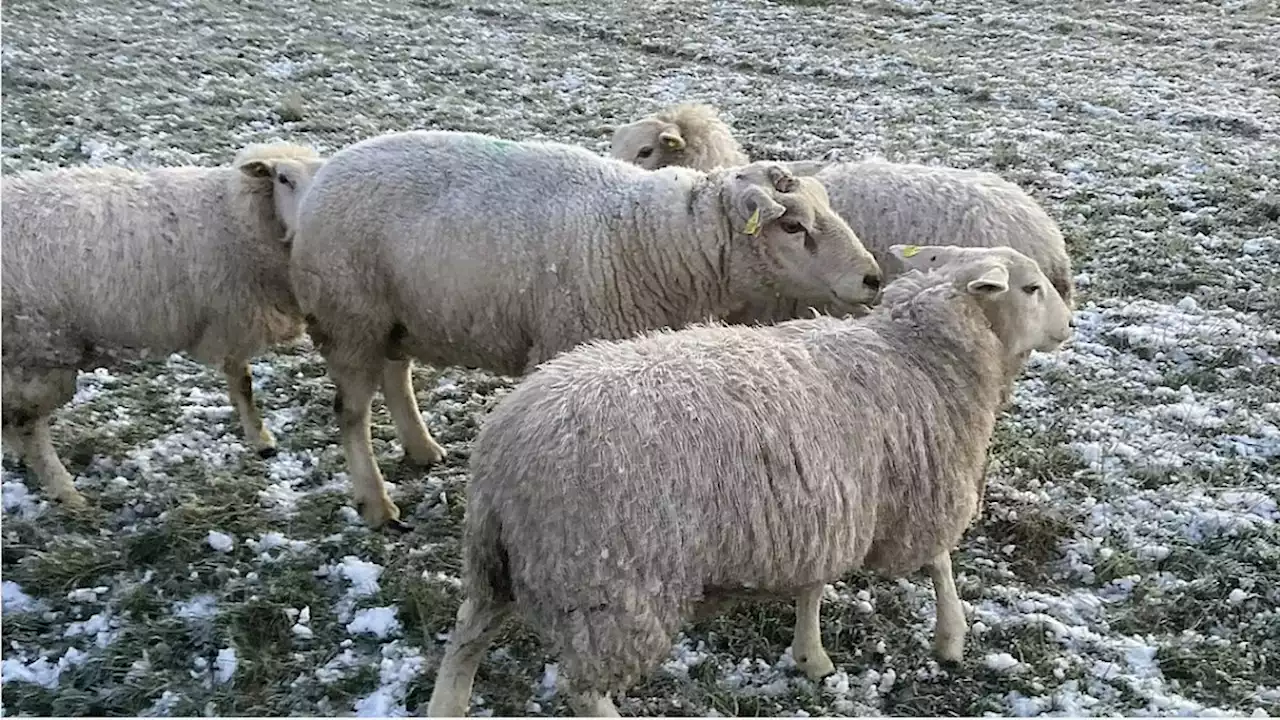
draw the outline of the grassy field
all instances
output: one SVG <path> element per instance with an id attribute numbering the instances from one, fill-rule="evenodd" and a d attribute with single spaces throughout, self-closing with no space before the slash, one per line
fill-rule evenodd
<path id="1" fill-rule="evenodd" d="M 1032 358 L 997 434 L 985 511 L 954 555 L 959 585 L 973 629 L 963 666 L 942 668 L 927 653 L 933 624 L 932 587 L 923 575 L 893 581 L 855 573 L 828 589 L 823 637 L 840 672 L 817 685 L 795 672 L 788 650 L 793 613 L 789 603 L 754 604 L 686 629 L 664 667 L 617 702 L 623 714 L 1153 715 L 1225 713 L 1280 716 L 1280 57 L 1280 12 L 1272 0 L 1031 3 L 1006 0 L 826 0 L 615 3 L 551 0 L 293 2 L 188 0 L 12 0 L 3 7 L 3 172 L 76 164 L 222 163 L 245 143 L 287 137 L 329 151 L 380 132 L 421 127 L 468 130 L 605 147 L 610 127 L 672 102 L 694 98 L 718 104 L 757 158 L 810 158 L 831 151 L 994 170 L 1026 187 L 1064 227 L 1079 271 L 1078 337 L 1066 351 Z M 405 466 L 388 417 L 375 401 L 375 448 L 413 533 L 370 533 L 351 510 L 323 363 L 308 345 L 261 357 L 253 366 L 255 388 L 283 450 L 271 461 L 247 453 L 218 374 L 181 357 L 83 374 L 76 401 L 57 416 L 55 439 L 93 508 L 75 515 L 47 503 L 24 469 L 6 456 L 3 472 L 3 712 L 8 715 L 398 715 L 422 713 L 458 600 L 458 540 L 465 501 L 467 449 L 480 419 L 512 381 L 457 369 L 417 368 L 418 402 L 451 461 L 425 474 Z M 527 629 L 512 625 L 479 671 L 474 714 L 566 714 L 554 663 Z"/>

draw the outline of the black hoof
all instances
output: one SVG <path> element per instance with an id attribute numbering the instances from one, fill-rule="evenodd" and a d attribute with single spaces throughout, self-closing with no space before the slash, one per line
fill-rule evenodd
<path id="1" fill-rule="evenodd" d="M 265 459 L 270 459 L 275 457 L 278 453 L 278 449 L 274 447 L 266 447 L 258 450 L 257 453 L 260 458 Z"/>
<path id="2" fill-rule="evenodd" d="M 385 526 L 388 530 L 392 530 L 401 533 L 406 533 L 412 531 L 413 527 L 410 525 L 398 519 L 392 519 L 387 521 Z"/>

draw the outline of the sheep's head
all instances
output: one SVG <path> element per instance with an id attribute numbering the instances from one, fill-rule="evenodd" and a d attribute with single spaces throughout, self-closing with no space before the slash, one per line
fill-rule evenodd
<path id="1" fill-rule="evenodd" d="M 669 166 L 684 166 L 706 171 L 722 166 L 734 166 L 747 164 L 747 158 L 732 135 L 732 131 L 711 106 L 699 103 L 686 103 L 667 108 L 658 113 L 616 128 L 613 134 L 609 153 L 611 157 L 651 170 Z"/>
<path id="2" fill-rule="evenodd" d="M 954 288 L 975 298 L 985 314 L 993 330 L 1012 357 L 1022 357 L 1033 350 L 1048 352 L 1055 350 L 1072 337 L 1074 325 L 1071 310 L 1033 259 L 1009 247 L 976 247 L 893 245 L 889 249 L 891 254 L 902 262 L 907 271 L 940 272 L 948 275 Z"/>
<path id="3" fill-rule="evenodd" d="M 653 117 L 648 117 L 619 127 L 614 132 L 611 143 L 610 156 L 634 164 L 649 170 L 653 170 L 672 165 L 680 165 L 680 159 L 688 145 L 679 125 Z"/>
<path id="4" fill-rule="evenodd" d="M 735 244 L 740 243 L 764 274 L 764 279 L 778 294 L 807 303 L 870 307 L 879 301 L 881 271 L 876 261 L 845 221 L 831 208 L 826 190 L 817 179 L 793 175 L 777 162 L 758 162 L 719 173 L 725 185 L 726 201 Z"/>
<path id="5" fill-rule="evenodd" d="M 292 238 L 299 204 L 315 175 L 324 164 L 324 160 L 307 148 L 285 143 L 273 145 L 250 147 L 240 153 L 234 165 L 243 175 L 263 184 L 264 189 L 268 187 L 272 197 L 276 218 L 284 228 L 286 241 Z"/>

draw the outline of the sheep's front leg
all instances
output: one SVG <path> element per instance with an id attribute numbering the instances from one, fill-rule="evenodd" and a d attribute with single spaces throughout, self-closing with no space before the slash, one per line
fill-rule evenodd
<path id="1" fill-rule="evenodd" d="M 271 432 L 265 428 L 262 418 L 253 398 L 252 378 L 249 366 L 245 360 L 229 359 L 223 363 L 223 372 L 227 382 L 229 395 L 240 420 L 244 436 L 261 458 L 271 458 L 277 454 L 277 443 Z"/>
<path id="2" fill-rule="evenodd" d="M 822 644 L 820 633 L 820 604 L 826 583 L 817 583 L 803 588 L 796 601 L 796 622 L 792 648 L 792 653 L 798 667 L 811 679 L 816 682 L 835 671 L 834 665 Z"/>
<path id="3" fill-rule="evenodd" d="M 399 510 L 388 494 L 384 480 L 373 454 L 371 439 L 371 404 L 381 368 L 376 365 L 371 369 L 342 367 L 331 364 L 328 370 L 337 388 L 334 403 L 356 506 L 365 522 L 371 527 L 378 528 L 386 525 L 394 529 L 403 531 L 411 528 L 399 520 Z"/>
<path id="4" fill-rule="evenodd" d="M 439 462 L 445 455 L 445 450 L 434 440 L 421 417 L 413 389 L 410 359 L 387 361 L 383 369 L 382 387 L 388 412 L 392 418 L 407 458 L 419 465 L 425 466 Z"/>
<path id="5" fill-rule="evenodd" d="M 945 551 L 936 556 L 926 567 L 934 587 L 937 607 L 934 647 L 935 655 L 940 659 L 952 662 L 959 662 L 962 658 L 967 628 L 962 605 L 959 598 L 954 580 L 949 551 Z"/>
<path id="6" fill-rule="evenodd" d="M 71 508 L 84 508 L 88 502 L 75 487 L 73 478 L 58 457 L 52 441 L 49 417 L 45 415 L 26 420 L 5 428 L 5 441 L 14 445 L 15 451 L 38 479 L 52 498 Z"/>

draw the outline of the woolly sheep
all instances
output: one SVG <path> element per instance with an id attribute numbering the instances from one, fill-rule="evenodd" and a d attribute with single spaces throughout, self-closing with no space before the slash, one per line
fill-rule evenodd
<path id="1" fill-rule="evenodd" d="M 815 679 L 835 670 L 820 640 L 818 610 L 824 585 L 859 566 L 897 576 L 927 566 L 937 597 L 936 653 L 953 662 L 962 654 L 966 625 L 951 573 L 949 553 L 977 512 L 987 449 L 1001 401 L 1031 350 L 1051 351 L 1071 337 L 1070 311 L 1033 260 L 1009 248 L 893 247 L 908 268 L 936 268 L 905 274 L 886 288 L 883 302 L 863 319 L 816 317 L 767 326 L 698 325 L 615 342 L 591 342 L 539 366 L 491 411 L 472 448 L 463 555 L 464 596 L 435 682 L 428 715 L 463 715 L 468 709 L 474 673 L 504 619 L 517 611 L 552 646 L 577 714 L 617 715 L 609 694 L 621 692 L 661 663 L 682 623 L 727 599 L 760 595 L 796 595 L 798 616 L 792 652 L 799 666 Z"/>
<path id="2" fill-rule="evenodd" d="M 1059 227 L 1033 199 L 1019 187 L 991 173 L 971 170 L 869 160 L 858 162 L 799 161 L 784 164 L 794 173 L 816 176 L 827 189 L 833 208 L 844 218 L 884 269 L 887 282 L 903 270 L 888 251 L 889 245 L 914 243 L 924 239 L 937 244 L 964 246 L 1009 246 L 1037 261 L 1067 304 L 1073 304 L 1074 287 L 1071 262 Z M 686 166 L 706 171 L 745 164 L 748 158 L 723 119 L 708 104 L 690 103 L 670 107 L 656 114 L 619 127 L 614 132 L 609 155 L 651 170 L 671 166 Z M 782 307 L 781 312 L 791 314 L 794 308 Z"/>
<path id="3" fill-rule="evenodd" d="M 439 461 L 445 452 L 429 434 L 416 408 L 410 373 L 411 358 L 438 365 L 462 365 L 514 376 L 589 338 L 622 338 L 653 327 L 674 326 L 727 315 L 756 295 L 777 293 L 804 301 L 876 302 L 879 294 L 878 266 L 830 206 L 819 181 L 795 178 L 770 162 L 708 174 L 681 167 L 652 173 L 571 145 L 540 142 L 513 142 L 470 132 L 410 131 L 373 137 L 336 152 L 317 176 L 300 210 L 292 261 L 294 288 L 337 390 L 335 404 L 355 501 L 369 525 L 405 529 L 387 492 L 370 447 L 370 399 L 379 381 L 407 458 L 422 465 Z"/>
<path id="4" fill-rule="evenodd" d="M 248 359 L 270 345 L 300 336 L 303 325 L 288 283 L 288 238 L 299 197 L 322 162 L 314 151 L 288 142 L 246 146 L 228 167 L 174 167 L 138 171 L 117 167 L 81 167 L 22 173 L 3 177 L 3 423 L 5 442 L 21 456 L 52 496 L 74 507 L 86 504 L 52 445 L 49 416 L 75 395 L 77 371 L 152 352 L 188 352 L 203 363 L 220 363 L 247 440 L 263 456 L 274 454 L 275 442 L 254 405 Z"/>
<path id="5" fill-rule="evenodd" d="M 748 164 L 750 160 L 733 136 L 731 129 L 711 106 L 695 103 L 684 103 L 666 108 L 655 114 L 618 127 L 614 131 L 611 142 L 610 154 L 614 158 L 634 163 L 648 170 L 655 170 L 669 166 L 685 166 L 706 171 L 719 167 L 734 167 Z"/>

